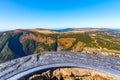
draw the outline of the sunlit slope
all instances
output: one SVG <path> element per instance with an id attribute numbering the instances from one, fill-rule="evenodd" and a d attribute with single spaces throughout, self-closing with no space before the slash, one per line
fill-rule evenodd
<path id="1" fill-rule="evenodd" d="M 0 62 L 2 62 L 17 58 L 28 55 L 33 54 L 34 54 L 45 51 L 65 51 L 82 52 L 89 53 L 100 54 L 114 56 L 119 57 L 120 49 L 120 37 L 118 37 L 110 35 L 103 34 L 102 29 L 101 33 L 100 30 L 98 35 L 98 31 L 90 32 L 89 31 L 84 33 L 72 33 L 68 31 L 69 32 L 56 32 L 56 34 L 53 30 L 53 33 L 48 34 L 39 32 L 40 30 L 39 31 L 31 30 L 14 30 L 12 31 L 3 32 L 0 36 Z M 109 31 L 104 31 L 105 32 L 110 33 Z M 52 32 L 51 29 L 50 32 Z"/>

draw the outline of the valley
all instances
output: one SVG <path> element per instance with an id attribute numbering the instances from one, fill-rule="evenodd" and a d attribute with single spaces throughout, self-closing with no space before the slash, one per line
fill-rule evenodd
<path id="1" fill-rule="evenodd" d="M 59 52 L 62 51 L 79 52 L 89 53 L 96 54 L 100 54 L 106 56 L 120 57 L 120 36 L 119 38 L 120 32 L 112 30 L 95 28 L 89 28 L 87 29 L 71 29 L 67 31 L 65 30 L 55 31 L 57 30 L 39 29 L 19 29 L 10 31 L 6 31 L 0 34 L 0 63 L 10 60 L 33 54 L 36 54 L 40 52 L 49 51 L 55 51 Z"/>

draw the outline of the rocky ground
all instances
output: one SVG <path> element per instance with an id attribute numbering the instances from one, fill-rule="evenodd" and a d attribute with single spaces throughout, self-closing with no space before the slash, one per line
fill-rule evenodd
<path id="1" fill-rule="evenodd" d="M 106 56 L 119 57 L 120 59 L 120 51 L 110 50 L 98 48 L 96 48 L 84 47 L 82 51 L 81 52 L 93 54 L 98 54 Z"/>
<path id="2" fill-rule="evenodd" d="M 105 73 L 89 69 L 83 68 L 72 68 L 68 67 L 70 68 L 54 68 L 42 71 L 39 71 L 31 75 L 30 74 L 28 78 L 28 75 L 26 79 L 25 78 L 25 77 L 20 80 L 118 80 L 115 78 L 115 77 Z"/>

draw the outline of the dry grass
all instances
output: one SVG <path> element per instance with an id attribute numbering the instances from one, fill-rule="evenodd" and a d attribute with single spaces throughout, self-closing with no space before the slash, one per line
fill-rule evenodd
<path id="1" fill-rule="evenodd" d="M 74 38 L 60 38 L 58 41 L 59 44 L 65 47 L 65 49 L 71 46 L 76 39 Z"/>
<path id="2" fill-rule="evenodd" d="M 45 29 L 30 29 L 30 31 L 37 32 L 45 34 L 52 34 L 57 33 L 57 32 Z"/>

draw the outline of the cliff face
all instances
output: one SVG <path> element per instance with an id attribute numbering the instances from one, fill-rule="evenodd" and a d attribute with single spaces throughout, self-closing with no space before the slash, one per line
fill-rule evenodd
<path id="1" fill-rule="evenodd" d="M 40 73 L 38 72 L 28 77 L 29 80 L 116 80 L 116 78 L 108 74 L 101 72 L 89 69 L 81 68 L 76 68 L 72 67 L 74 68 L 57 68 L 49 69 L 43 72 L 41 70 Z M 22 78 L 20 79 L 23 80 L 26 78 L 24 77 Z"/>
<path id="2" fill-rule="evenodd" d="M 111 35 L 113 32 L 110 34 L 110 31 L 104 31 L 104 36 L 103 33 L 102 35 L 103 31 L 99 31 L 89 32 L 83 31 L 79 33 L 78 32 L 80 31 L 64 32 L 57 32 L 46 30 L 12 30 L 14 31 L 9 31 L 1 33 L 0 36 L 0 63 L 3 62 L 13 59 L 21 57 L 32 54 L 34 54 L 45 51 L 66 51 L 79 52 L 83 52 L 97 54 L 101 54 L 109 56 L 109 55 L 111 56 L 120 57 L 120 37 L 112 36 Z M 110 35 L 107 34 L 108 32 Z M 116 34 L 117 36 L 117 33 Z"/>

